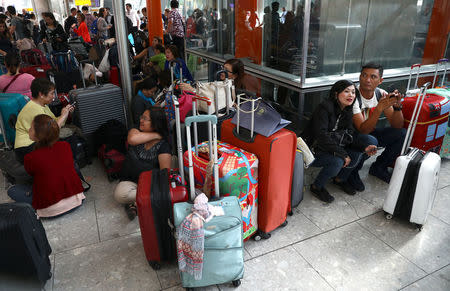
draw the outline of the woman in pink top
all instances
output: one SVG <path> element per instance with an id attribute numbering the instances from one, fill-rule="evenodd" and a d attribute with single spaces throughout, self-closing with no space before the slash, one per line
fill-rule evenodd
<path id="1" fill-rule="evenodd" d="M 20 61 L 19 56 L 15 53 L 8 53 L 5 58 L 5 65 L 8 71 L 6 74 L 0 76 L 0 93 L 18 93 L 27 96 L 31 98 L 31 92 L 30 87 L 32 82 L 35 78 L 31 75 L 26 73 L 19 73 Z"/>

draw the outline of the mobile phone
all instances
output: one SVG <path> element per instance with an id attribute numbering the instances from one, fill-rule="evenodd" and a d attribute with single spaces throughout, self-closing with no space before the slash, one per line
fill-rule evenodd
<path id="1" fill-rule="evenodd" d="M 376 151 L 382 150 L 380 149 L 384 149 L 384 147 L 378 147 L 377 146 Z M 370 150 L 372 151 L 365 151 L 367 152 L 371 152 L 375 150 Z"/>
<path id="2" fill-rule="evenodd" d="M 74 106 L 76 106 L 74 105 L 78 102 L 76 101 L 75 101 L 69 105 Z"/>

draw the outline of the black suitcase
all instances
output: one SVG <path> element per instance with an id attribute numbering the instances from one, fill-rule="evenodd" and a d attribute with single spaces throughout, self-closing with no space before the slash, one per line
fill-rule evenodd
<path id="1" fill-rule="evenodd" d="M 25 185 L 33 183 L 33 179 L 26 171 L 23 165 L 17 161 L 15 155 L 14 151 L 10 150 L 0 150 L 0 169 L 5 177 L 6 177 L 9 183 L 14 184 L 21 184 Z"/>
<path id="2" fill-rule="evenodd" d="M 43 285 L 51 276 L 51 265 L 49 257 L 52 251 L 42 224 L 34 210 L 29 204 L 21 203 L 8 203 L 0 205 L 0 271 L 30 276 L 35 275 Z"/>

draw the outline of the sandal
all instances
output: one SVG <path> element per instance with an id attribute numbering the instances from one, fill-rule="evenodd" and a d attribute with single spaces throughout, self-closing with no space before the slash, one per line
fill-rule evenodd
<path id="1" fill-rule="evenodd" d="M 126 204 L 125 206 L 125 210 L 129 219 L 132 220 L 134 220 L 137 215 L 137 209 L 135 204 L 133 203 L 129 204 Z"/>

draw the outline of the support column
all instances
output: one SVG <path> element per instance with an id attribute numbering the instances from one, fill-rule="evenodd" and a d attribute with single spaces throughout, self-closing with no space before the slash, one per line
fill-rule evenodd
<path id="1" fill-rule="evenodd" d="M 150 43 L 155 36 L 157 36 L 163 39 L 163 24 L 162 20 L 161 1 L 159 0 L 146 0 L 147 9 L 148 23 L 148 30 Z"/>
<path id="2" fill-rule="evenodd" d="M 235 54 L 236 58 L 249 58 L 256 64 L 261 64 L 262 54 L 261 56 L 262 48 L 262 28 L 258 26 L 262 23 L 262 19 L 257 20 L 257 13 L 258 11 L 257 0 L 236 0 L 235 3 Z M 248 17 L 247 13 L 251 14 Z"/>
<path id="3" fill-rule="evenodd" d="M 446 0 L 435 0 L 433 9 L 429 25 L 429 28 L 425 46 L 424 51 L 422 64 L 432 64 L 437 62 L 441 58 L 442 58 L 446 48 L 446 41 L 447 37 L 450 32 L 450 1 Z"/>
<path id="4" fill-rule="evenodd" d="M 38 20 L 40 20 L 42 19 L 41 14 L 43 12 L 50 12 L 51 10 L 50 0 L 32 0 L 32 6 Z"/>
<path id="5" fill-rule="evenodd" d="M 125 17 L 125 6 L 123 0 L 113 0 L 114 23 L 115 27 L 116 35 L 116 40 L 118 48 L 119 62 L 121 81 L 124 97 L 124 105 L 127 101 L 128 105 L 130 105 L 133 96 L 132 91 L 131 69 L 130 62 L 128 46 L 127 31 Z M 128 117 L 128 121 L 127 127 L 129 127 L 129 120 L 131 120 L 130 116 L 131 116 L 129 109 L 126 113 Z"/>

